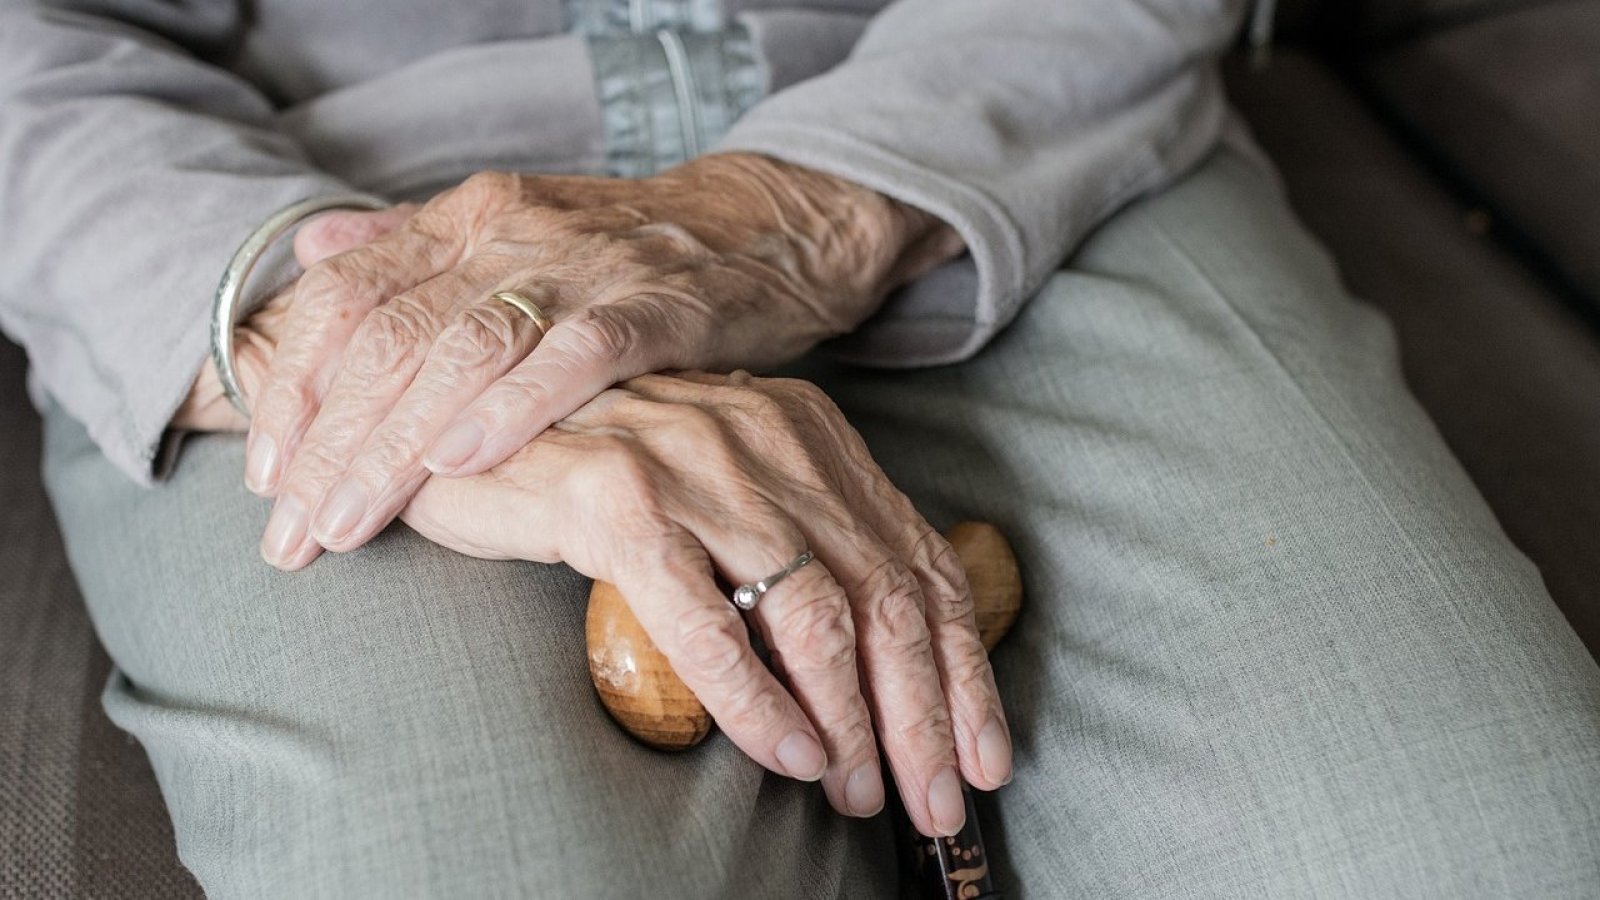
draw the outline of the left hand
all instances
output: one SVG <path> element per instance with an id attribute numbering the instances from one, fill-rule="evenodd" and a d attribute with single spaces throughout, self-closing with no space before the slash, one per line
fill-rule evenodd
<path id="1" fill-rule="evenodd" d="M 251 489 L 278 499 L 261 548 L 268 561 L 283 568 L 303 567 L 323 549 L 352 550 L 383 528 L 406 504 L 430 473 L 470 476 L 496 465 L 551 425 L 621 379 L 664 369 L 765 367 L 793 359 L 825 338 L 852 330 L 875 310 L 889 290 L 959 252 L 959 238 L 940 220 L 853 183 L 764 157 L 713 153 L 651 178 L 635 180 L 482 173 L 434 199 L 391 234 L 311 267 L 301 279 L 252 422 L 246 478 Z M 544 337 L 523 313 L 489 297 L 502 289 L 526 293 L 555 324 Z"/>

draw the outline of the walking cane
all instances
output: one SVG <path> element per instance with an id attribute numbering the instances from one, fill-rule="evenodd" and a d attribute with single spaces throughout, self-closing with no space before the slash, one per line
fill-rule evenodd
<path id="1" fill-rule="evenodd" d="M 677 752 L 694 746 L 706 737 L 711 727 L 710 714 L 681 680 L 645 632 L 620 594 L 610 583 L 595 582 L 590 595 L 586 626 L 590 674 L 603 705 L 625 731 L 651 748 Z M 967 823 L 956 836 L 930 839 L 915 832 L 892 790 L 890 803 L 906 872 L 910 875 L 906 896 L 931 900 L 998 900 L 1002 895 L 993 884 L 988 852 L 983 843 L 971 790 L 963 785 Z M 1010 628 L 1020 610 L 1022 593 L 1020 576 L 1012 550 L 997 529 L 985 523 L 967 522 L 954 526 L 945 534 L 966 570 L 974 603 L 978 629 L 985 648 L 991 650 Z"/>

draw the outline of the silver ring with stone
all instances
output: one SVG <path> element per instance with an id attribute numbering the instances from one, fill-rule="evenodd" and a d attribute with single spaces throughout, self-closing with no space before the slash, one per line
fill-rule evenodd
<path id="1" fill-rule="evenodd" d="M 780 571 L 756 582 L 738 586 L 731 595 L 731 602 L 738 608 L 745 611 L 753 610 L 762 596 L 774 586 L 813 560 L 815 555 L 807 549 L 798 555 Z"/>

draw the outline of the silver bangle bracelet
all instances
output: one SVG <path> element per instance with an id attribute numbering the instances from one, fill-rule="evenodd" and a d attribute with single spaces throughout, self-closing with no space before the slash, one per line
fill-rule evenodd
<path id="1" fill-rule="evenodd" d="M 234 359 L 234 330 L 247 311 L 239 308 L 245 282 L 267 248 L 285 233 L 310 216 L 335 209 L 375 211 L 392 206 L 388 201 L 373 195 L 352 192 L 302 200 L 283 208 L 262 222 L 239 247 L 228 264 L 215 293 L 211 319 L 211 355 L 224 393 L 235 409 L 248 418 L 251 414 L 248 400 L 239 382 Z"/>

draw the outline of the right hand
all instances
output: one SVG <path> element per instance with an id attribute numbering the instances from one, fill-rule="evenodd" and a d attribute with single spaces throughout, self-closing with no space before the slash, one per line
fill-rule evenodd
<path id="1" fill-rule="evenodd" d="M 417 210 L 417 204 L 401 204 L 384 210 L 323 214 L 306 222 L 296 233 L 293 246 L 297 262 L 307 269 L 325 260 L 367 244 L 400 226 Z M 234 329 L 236 375 L 247 396 L 256 397 L 267 376 L 279 340 L 283 337 L 297 282 L 283 289 L 251 314 Z M 169 423 L 171 428 L 187 431 L 247 431 L 250 421 L 238 413 L 226 397 L 214 365 L 207 358 L 189 392 Z"/>
<path id="2" fill-rule="evenodd" d="M 833 807 L 848 815 L 873 816 L 885 802 L 878 755 L 881 744 L 913 824 L 927 836 L 954 834 L 965 821 L 960 778 L 981 789 L 997 789 L 1012 776 L 1012 751 L 1005 716 L 978 632 L 963 569 L 952 548 L 890 483 L 836 407 L 813 385 L 735 375 L 642 376 L 605 392 L 498 466 L 475 477 L 429 479 L 401 516 L 425 537 L 474 556 L 568 563 L 583 574 L 615 584 L 649 634 L 728 736 L 748 755 L 773 772 L 807 781 L 820 779 Z M 807 547 L 817 558 L 772 589 L 750 614 L 787 686 L 769 672 L 753 651 L 742 616 L 713 578 L 719 572 L 732 584 L 753 582 L 777 571 Z"/>

